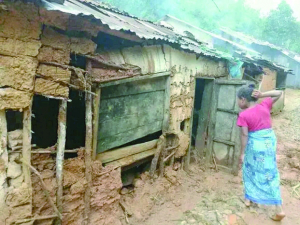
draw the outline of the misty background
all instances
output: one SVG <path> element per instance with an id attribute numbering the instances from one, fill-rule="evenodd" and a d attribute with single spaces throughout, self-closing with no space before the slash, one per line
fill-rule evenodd
<path id="1" fill-rule="evenodd" d="M 222 27 L 226 27 L 236 31 L 242 32 L 257 39 L 269 42 L 295 52 L 300 53 L 300 0 L 97 0 L 109 4 L 140 18 L 156 22 L 168 14 L 184 21 L 211 32 L 218 33 L 218 29 Z"/>

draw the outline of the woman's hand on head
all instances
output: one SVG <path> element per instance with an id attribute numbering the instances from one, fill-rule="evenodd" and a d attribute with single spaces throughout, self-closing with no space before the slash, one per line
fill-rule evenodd
<path id="1" fill-rule="evenodd" d="M 262 93 L 258 90 L 253 90 L 252 97 L 256 98 L 257 99 L 262 97 Z"/>

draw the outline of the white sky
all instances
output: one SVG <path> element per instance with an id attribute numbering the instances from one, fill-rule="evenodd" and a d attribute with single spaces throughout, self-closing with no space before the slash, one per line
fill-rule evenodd
<path id="1" fill-rule="evenodd" d="M 268 13 L 271 9 L 275 9 L 281 1 L 282 0 L 247 0 L 248 4 L 252 7 L 258 9 L 260 9 L 264 15 L 265 14 Z M 286 0 L 290 5 L 294 11 L 296 17 L 300 19 L 300 0 Z"/>

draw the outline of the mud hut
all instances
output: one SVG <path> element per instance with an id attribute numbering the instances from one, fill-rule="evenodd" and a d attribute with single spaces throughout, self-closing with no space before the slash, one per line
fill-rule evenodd
<path id="1" fill-rule="evenodd" d="M 177 164 L 188 167 L 191 158 L 205 157 L 208 164 L 213 159 L 229 171 L 236 171 L 239 152 L 239 144 L 235 122 L 238 110 L 235 98 L 237 88 L 249 81 L 232 78 L 229 74 L 227 64 L 233 57 L 209 48 L 204 43 L 176 33 L 170 29 L 150 22 L 141 20 L 97 2 L 81 0 L 19 1 L 1 1 L 0 58 L 0 156 L 1 160 L 0 195 L 1 224 L 20 224 L 25 223 L 52 224 L 54 220 L 56 224 L 119 224 L 123 214 L 120 205 L 120 190 L 123 185 L 121 175 L 138 167 L 142 171 L 150 170 L 150 175 L 154 176 L 157 170 L 163 175 L 165 166 Z M 199 112 L 194 141 L 192 139 L 193 110 Z M 255 76 L 255 60 L 248 59 L 246 63 Z"/>

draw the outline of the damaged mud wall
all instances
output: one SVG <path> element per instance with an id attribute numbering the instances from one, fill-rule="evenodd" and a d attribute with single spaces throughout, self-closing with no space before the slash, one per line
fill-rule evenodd
<path id="1" fill-rule="evenodd" d="M 81 21 L 79 17 L 72 17 L 78 20 L 75 27 L 70 26 L 72 21 L 69 14 L 55 11 L 47 11 L 31 3 L 24 3 L 24 1 L 0 1 L 0 126 L 1 141 L 0 154 L 0 210 L 0 224 L 10 224 L 15 221 L 33 217 L 49 215 L 46 210 L 48 206 L 43 192 L 36 191 L 41 187 L 36 177 L 32 174 L 34 192 L 32 196 L 32 188 L 25 183 L 22 165 L 15 161 L 22 158 L 23 130 L 18 128 L 11 130 L 15 123 L 5 111 L 10 110 L 23 111 L 32 106 L 34 94 L 54 98 L 69 98 L 69 88 L 72 82 L 82 84 L 84 80 L 83 68 L 70 69 L 70 54 L 93 54 L 98 46 L 92 40 L 98 33 L 98 29 Z M 111 207 L 115 207 L 119 203 L 113 204 L 118 198 L 118 189 L 121 184 L 120 174 L 116 170 L 102 175 L 95 175 L 94 186 L 100 194 L 96 194 L 91 208 L 96 211 L 100 208 L 101 213 L 91 214 L 92 220 L 95 224 L 105 223 L 100 221 L 105 217 L 105 212 L 101 211 L 116 212 Z M 52 176 L 51 184 L 55 184 L 55 159 L 48 157 L 46 161 L 52 160 L 52 166 L 43 168 L 47 172 L 43 175 L 46 180 Z M 33 134 L 33 143 L 39 143 L 43 148 L 44 140 L 38 140 L 44 133 L 40 128 L 38 136 Z M 36 164 L 36 162 L 43 162 L 43 155 L 32 154 L 36 156 L 30 161 L 34 166 L 43 167 Z M 64 220 L 64 224 L 81 224 L 75 216 L 65 217 L 72 222 L 68 223 Z M 76 208 L 81 204 L 77 203 L 71 211 L 77 216 L 82 215 L 81 208 Z M 101 180 L 110 175 L 117 181 L 109 181 L 107 185 Z M 36 200 L 40 196 L 43 200 L 42 205 L 36 206 Z M 57 137 L 53 137 L 48 145 L 52 145 Z M 102 168 L 97 165 L 94 170 L 99 169 L 95 174 Z M 84 90 L 85 86 L 78 87 L 74 88 Z M 40 115 L 44 109 L 38 108 Z M 74 182 L 82 179 L 74 178 Z M 65 165 L 68 170 L 68 160 Z M 110 193 L 101 193 L 102 187 L 104 192 Z M 110 202 L 112 206 L 106 207 Z M 66 203 L 66 211 L 69 205 Z M 80 37 L 76 36 L 80 32 Z M 26 141 L 30 143 L 30 138 Z M 79 169 L 84 170 L 84 166 Z M 76 189 L 76 184 L 72 189 Z M 74 195 L 79 194 L 75 191 Z M 80 177 L 83 178 L 83 172 Z"/>
<path id="2" fill-rule="evenodd" d="M 8 218 L 13 218 L 22 219 L 31 216 L 31 188 L 24 181 L 23 167 L 14 160 L 21 157 L 21 153 L 12 153 L 12 149 L 18 148 L 21 151 L 23 141 L 22 136 L 23 132 L 22 129 L 7 132 L 7 127 L 13 127 L 3 122 L 6 118 L 5 113 L 6 110 L 17 110 L 22 111 L 31 106 L 31 104 L 34 88 L 34 83 L 38 62 L 37 58 L 41 44 L 40 37 L 42 25 L 40 22 L 38 8 L 31 4 L 24 4 L 21 2 L 16 2 L 6 1 L 7 5 L 0 7 L 0 108 L 2 117 L 0 122 L 3 129 L 1 129 L 2 137 L 1 149 L 2 153 L 7 155 L 7 160 L 5 165 L 1 165 L 1 172 L 0 177 L 6 177 L 5 182 L 1 182 L 1 198 L 0 207 L 2 211 L 0 214 L 0 224 L 9 224 L 13 221 Z M 8 122 L 12 121 L 7 116 Z"/>
<path id="3" fill-rule="evenodd" d="M 92 187 L 91 210 L 91 224 L 97 224 L 101 225 L 108 224 L 112 224 L 121 225 L 120 218 L 122 218 L 122 213 L 118 203 L 121 195 L 119 193 L 122 186 L 120 169 L 114 169 L 110 166 L 102 167 L 101 162 L 95 161 L 92 166 L 93 182 Z M 65 160 L 64 165 L 64 177 L 63 186 L 64 190 L 63 207 L 63 225 L 71 225 L 82 224 L 83 220 L 84 202 L 84 194 L 86 187 L 85 177 L 84 173 L 85 169 L 84 158 L 84 149 L 79 149 L 78 153 L 78 157 Z M 48 154 L 35 154 L 32 160 L 33 161 L 33 165 L 40 173 L 50 192 L 50 195 L 54 202 L 57 188 L 55 174 L 55 158 Z M 55 213 L 47 200 L 41 186 L 39 178 L 34 174 L 32 178 L 33 188 L 33 215 L 52 215 Z M 36 224 L 50 225 L 53 223 L 53 219 L 37 222 Z"/>
<path id="4" fill-rule="evenodd" d="M 179 138 L 178 142 L 179 146 L 175 155 L 177 159 L 185 155 L 189 146 L 190 138 L 190 130 L 192 113 L 194 98 L 195 77 L 223 77 L 228 75 L 228 73 L 224 62 L 216 61 L 206 57 L 201 57 L 197 58 L 195 54 L 190 54 L 183 51 L 176 50 L 168 45 L 158 45 L 154 46 L 148 46 L 142 47 L 138 46 L 134 47 L 126 48 L 119 50 L 104 51 L 100 53 L 105 59 L 116 62 L 118 64 L 125 64 L 138 65 L 141 69 L 141 73 L 144 75 L 171 71 L 170 100 L 170 108 L 169 113 L 170 119 L 168 132 L 176 135 L 174 136 Z"/>

